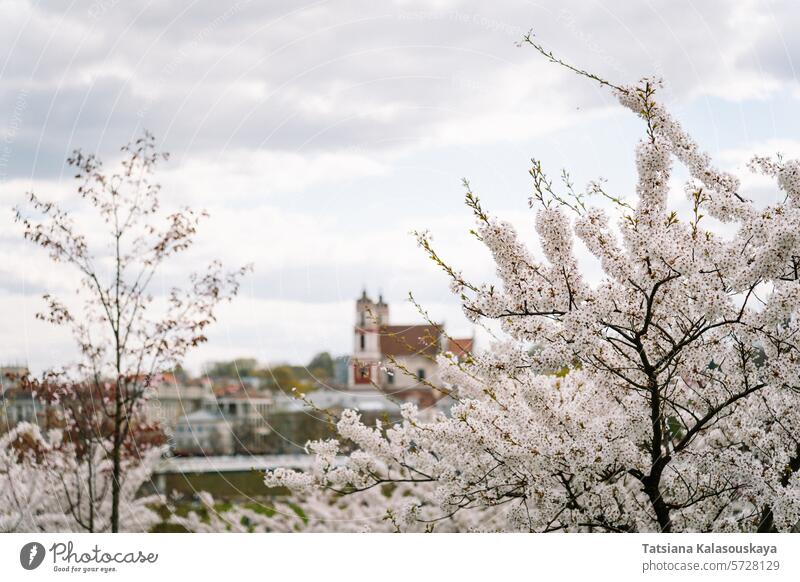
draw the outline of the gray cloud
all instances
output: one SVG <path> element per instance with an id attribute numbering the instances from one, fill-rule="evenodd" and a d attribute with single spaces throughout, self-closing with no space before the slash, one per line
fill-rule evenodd
<path id="1" fill-rule="evenodd" d="M 144 126 L 156 132 L 178 156 L 230 148 L 285 150 L 332 150 L 350 147 L 397 148 L 422 139 L 438 139 L 442 125 L 484 114 L 487 95 L 517 91 L 520 95 L 508 104 L 510 114 L 522 117 L 538 107 L 544 116 L 555 111 L 541 95 L 567 95 L 571 105 L 588 109 L 605 105 L 609 100 L 578 79 L 554 71 L 530 50 L 513 46 L 531 25 L 548 46 L 573 61 L 622 83 L 653 73 L 666 77 L 672 95 L 720 92 L 735 96 L 734 86 L 744 90 L 758 81 L 794 80 L 791 59 L 798 49 L 793 39 L 784 46 L 777 36 L 789 3 L 769 3 L 761 21 L 745 21 L 750 14 L 762 9 L 761 3 L 694 2 L 501 2 L 440 2 L 434 11 L 425 3 L 314 2 L 302 7 L 292 2 L 189 2 L 140 4 L 105 0 L 79 4 L 10 2 L 5 5 L 0 44 L 6 56 L 0 106 L 6 112 L 22 89 L 28 92 L 28 104 L 8 174 L 46 176 L 60 172 L 66 151 L 78 146 L 110 152 Z"/>

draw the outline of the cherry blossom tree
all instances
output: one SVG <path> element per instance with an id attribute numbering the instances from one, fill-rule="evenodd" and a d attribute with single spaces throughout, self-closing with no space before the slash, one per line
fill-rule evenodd
<path id="1" fill-rule="evenodd" d="M 632 86 L 619 86 L 560 61 L 529 35 L 523 40 L 547 58 L 601 84 L 643 122 L 644 136 L 636 148 L 636 191 L 627 201 L 598 181 L 579 193 L 565 172 L 562 186 L 548 177 L 539 161 L 532 165 L 532 206 L 542 258 L 524 244 L 511 224 L 491 215 L 467 184 L 466 202 L 476 220 L 474 235 L 489 249 L 496 263 L 496 282 L 472 282 L 439 255 L 428 233 L 418 233 L 419 246 L 445 271 L 467 317 L 476 324 L 500 326 L 502 335 L 489 351 L 460 361 L 446 355 L 439 358 L 444 391 L 453 402 L 449 416 L 404 405 L 402 422 L 389 426 L 365 426 L 356 411 L 346 411 L 337 422 L 339 438 L 309 444 L 316 461 L 313 471 L 274 470 L 266 476 L 268 486 L 287 486 L 302 496 L 324 496 L 330 509 L 351 498 L 350 506 L 366 506 L 357 521 L 386 519 L 402 530 L 461 529 L 458 521 L 512 531 L 660 531 L 789 531 L 800 521 L 800 320 L 800 162 L 781 158 L 754 157 L 749 169 L 775 179 L 777 201 L 750 198 L 735 175 L 720 170 L 656 99 L 659 81 L 647 78 Z M 575 245 L 581 243 L 602 266 L 601 280 L 589 282 L 578 261 Z M 681 189 L 675 185 L 674 164 L 683 165 L 689 177 Z M 675 201 L 683 196 L 690 211 L 682 212 Z M 371 504 L 358 504 L 368 494 Z"/>
<path id="2" fill-rule="evenodd" d="M 105 450 L 111 444 L 100 443 L 89 450 L 80 451 L 81 443 L 70 440 L 63 430 L 51 429 L 43 434 L 39 426 L 29 423 L 20 423 L 0 438 L 0 532 L 111 532 L 113 509 L 112 501 L 113 465 Z M 148 531 L 162 520 L 154 508 L 165 501 L 158 495 L 140 495 L 140 489 L 148 481 L 163 452 L 162 447 L 153 447 L 136 457 L 126 456 L 122 460 L 123 477 L 119 494 L 120 531 Z"/>
<path id="3" fill-rule="evenodd" d="M 68 161 L 75 170 L 79 197 L 90 211 L 83 215 L 30 193 L 27 206 L 17 209 L 17 221 L 22 225 L 25 238 L 48 252 L 53 262 L 70 264 L 80 279 L 76 300 L 65 302 L 48 293 L 44 298 L 48 307 L 38 318 L 71 331 L 79 350 L 80 361 L 60 372 L 66 392 L 51 391 L 50 395 L 60 399 L 49 404 L 64 406 L 64 433 L 80 442 L 75 450 L 91 464 L 95 457 L 110 468 L 110 531 L 120 531 L 125 472 L 132 467 L 128 453 L 138 449 L 144 404 L 159 374 L 178 365 L 188 351 L 206 341 L 206 330 L 214 320 L 217 307 L 237 294 L 241 277 L 249 267 L 227 272 L 218 261 L 191 277 L 188 286 L 171 288 L 165 297 L 155 296 L 152 283 L 168 261 L 190 248 L 204 213 L 185 208 L 166 213 L 160 209 L 160 186 L 151 179 L 157 164 L 168 157 L 156 150 L 153 136 L 148 134 L 123 148 L 120 169 L 108 173 L 97 156 L 76 151 Z M 92 215 L 94 223 L 85 224 L 86 214 Z M 66 408 L 77 404 L 80 414 Z"/>
<path id="4" fill-rule="evenodd" d="M 7 447 L 4 466 L 0 467 L 0 478 L 31 472 L 28 482 L 37 483 L 36 499 L 39 505 L 50 505 L 50 512 L 25 510 L 26 504 L 12 503 L 14 514 L 24 513 L 29 518 L 20 523 L 46 532 L 48 525 L 67 524 L 52 531 L 84 531 L 89 532 L 108 531 L 110 522 L 111 474 L 107 452 L 114 429 L 114 423 L 97 403 L 108 397 L 105 386 L 99 387 L 90 382 L 70 381 L 66 374 L 49 371 L 40 378 L 8 375 L 18 391 L 28 395 L 40 408 L 36 426 L 16 427 L 15 435 L 0 442 L 0 446 Z M 142 415 L 137 415 L 129 420 L 129 435 L 121 449 L 120 518 L 123 529 L 137 531 L 133 523 L 151 525 L 150 510 L 140 517 L 131 508 L 146 508 L 144 501 L 133 501 L 136 492 L 148 481 L 157 461 L 168 451 L 166 436 L 159 425 Z M 146 503 L 158 501 L 157 497 L 146 497 Z M 9 492 L 16 495 L 15 487 L 11 483 Z M 59 522 L 56 505 L 63 513 Z M 13 460 L 18 459 L 19 466 L 14 467 Z"/>

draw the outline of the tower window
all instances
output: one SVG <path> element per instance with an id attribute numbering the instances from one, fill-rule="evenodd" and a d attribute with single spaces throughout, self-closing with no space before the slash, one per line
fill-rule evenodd
<path id="1" fill-rule="evenodd" d="M 359 339 L 360 345 L 360 349 L 363 350 L 365 349 L 365 336 L 364 334 L 360 334 Z"/>
<path id="2" fill-rule="evenodd" d="M 418 369 L 417 374 L 418 379 L 421 381 L 425 380 L 425 371 L 423 368 L 419 368 L 421 369 Z"/>

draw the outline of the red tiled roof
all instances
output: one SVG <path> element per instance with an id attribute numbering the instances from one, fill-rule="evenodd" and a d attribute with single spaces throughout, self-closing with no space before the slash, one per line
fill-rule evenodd
<path id="1" fill-rule="evenodd" d="M 455 356 L 459 358 L 471 353 L 473 349 L 473 338 L 463 338 L 459 339 L 455 338 L 451 338 L 448 342 L 447 351 L 449 351 Z"/>
<path id="2" fill-rule="evenodd" d="M 440 352 L 440 338 L 443 328 L 439 325 L 389 325 L 380 327 L 380 350 L 383 355 L 399 356 L 412 355 L 421 355 L 434 356 Z"/>

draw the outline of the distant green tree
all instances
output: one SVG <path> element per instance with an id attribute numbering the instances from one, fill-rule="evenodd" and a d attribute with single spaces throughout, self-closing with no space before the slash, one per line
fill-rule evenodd
<path id="1" fill-rule="evenodd" d="M 215 362 L 206 366 L 205 373 L 212 378 L 235 378 L 255 375 L 258 368 L 258 361 L 252 358 L 239 358 L 235 360 Z"/>
<path id="2" fill-rule="evenodd" d="M 334 366 L 333 359 L 329 352 L 321 352 L 313 357 L 307 367 L 310 374 L 318 378 L 332 378 L 334 374 Z"/>
<path id="3" fill-rule="evenodd" d="M 299 390 L 303 388 L 298 379 L 291 366 L 287 365 L 278 365 L 265 370 L 260 374 L 263 378 L 262 387 L 270 390 L 288 392 L 295 388 Z"/>

